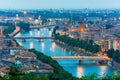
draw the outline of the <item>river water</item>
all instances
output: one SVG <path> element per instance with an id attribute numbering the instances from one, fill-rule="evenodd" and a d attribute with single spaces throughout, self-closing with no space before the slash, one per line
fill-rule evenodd
<path id="1" fill-rule="evenodd" d="M 117 72 L 110 67 L 106 65 L 97 65 L 93 63 L 90 61 L 85 61 L 83 65 L 78 65 L 78 61 L 77 59 L 75 60 L 67 60 L 63 59 L 65 60 L 57 60 L 62 67 L 67 71 L 69 72 L 74 76 L 79 77 L 87 75 L 94 73 L 96 73 L 101 76 L 110 75 L 117 74 Z M 73 54 L 70 50 L 65 50 L 67 49 L 63 48 L 55 43 L 53 40 L 42 40 L 39 42 L 38 40 L 32 39 L 28 39 L 30 40 L 26 40 L 26 42 L 24 42 L 21 40 L 17 40 L 18 43 L 23 46 L 29 49 L 32 48 L 34 48 L 39 51 L 44 53 L 45 55 L 52 56 L 74 56 L 74 52 Z M 16 37 L 20 36 L 24 37 L 23 36 L 31 37 L 32 36 L 37 36 L 35 37 L 39 36 L 50 37 L 52 33 L 53 32 L 48 30 L 50 29 L 45 28 L 43 29 L 42 29 L 39 31 L 35 29 L 28 32 L 20 33 L 16 35 Z"/>

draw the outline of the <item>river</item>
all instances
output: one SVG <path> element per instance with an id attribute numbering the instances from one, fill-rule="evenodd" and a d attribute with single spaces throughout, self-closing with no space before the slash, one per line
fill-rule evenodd
<path id="1" fill-rule="evenodd" d="M 110 75 L 117 74 L 117 72 L 110 67 L 106 65 L 97 65 L 93 63 L 90 61 L 85 61 L 83 65 L 78 65 L 78 61 L 77 59 L 75 60 L 57 60 L 62 67 L 67 71 L 71 73 L 74 76 L 79 77 L 87 75 L 94 73 L 96 73 L 101 76 Z M 73 54 L 70 50 L 65 50 L 67 49 L 63 48 L 55 43 L 53 40 L 42 40 L 39 42 L 38 40 L 32 39 L 28 39 L 30 40 L 26 40 L 26 42 L 24 42 L 21 40 L 17 40 L 18 43 L 23 46 L 29 49 L 32 48 L 34 48 L 39 51 L 44 53 L 45 55 L 52 56 L 74 56 L 74 52 Z M 22 36 L 29 36 L 27 37 L 34 36 L 43 36 L 50 37 L 52 33 L 52 31 L 50 31 L 46 28 L 42 29 L 39 31 L 35 29 L 28 32 L 20 33 L 17 34 L 16 37 L 20 36 L 24 37 Z"/>

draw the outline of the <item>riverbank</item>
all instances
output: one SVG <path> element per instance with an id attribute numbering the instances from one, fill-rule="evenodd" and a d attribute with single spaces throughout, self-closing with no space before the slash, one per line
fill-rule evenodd
<path id="1" fill-rule="evenodd" d="M 96 55 L 89 52 L 85 52 L 85 50 L 75 47 L 69 46 L 71 45 L 65 44 L 65 43 L 58 40 L 55 40 L 55 43 L 63 48 L 64 48 L 68 50 L 73 51 L 71 52 L 75 55 L 86 56 L 94 56 Z"/>
<path id="2" fill-rule="evenodd" d="M 8 35 L 11 37 L 13 37 L 20 32 L 20 27 L 16 27 L 14 31 L 10 34 Z"/>

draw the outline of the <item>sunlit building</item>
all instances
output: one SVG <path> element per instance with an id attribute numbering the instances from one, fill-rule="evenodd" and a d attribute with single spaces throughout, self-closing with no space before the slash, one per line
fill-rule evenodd
<path id="1" fill-rule="evenodd" d="M 118 38 L 113 38 L 107 39 L 101 38 L 103 39 L 99 39 L 97 43 L 99 44 L 97 45 L 100 45 L 102 50 L 105 51 L 103 50 L 107 51 L 107 50 L 112 48 L 116 50 L 120 50 L 120 39 Z"/>
<path id="2" fill-rule="evenodd" d="M 113 48 L 116 50 L 120 50 L 120 39 L 118 38 L 117 38 L 113 40 Z"/>
<path id="3" fill-rule="evenodd" d="M 83 22 L 81 22 L 79 26 L 80 27 L 74 28 L 74 26 L 71 27 L 73 28 L 69 28 L 68 31 L 69 32 L 84 32 L 85 31 L 85 27 Z"/>
<path id="4" fill-rule="evenodd" d="M 108 50 L 109 48 L 110 50 L 111 44 L 110 39 L 100 38 L 102 39 L 99 39 L 95 42 L 101 47 L 101 51 L 104 52 Z"/>
<path id="5" fill-rule="evenodd" d="M 80 37 L 78 38 L 86 40 L 91 40 L 96 38 L 94 32 L 80 32 Z"/>

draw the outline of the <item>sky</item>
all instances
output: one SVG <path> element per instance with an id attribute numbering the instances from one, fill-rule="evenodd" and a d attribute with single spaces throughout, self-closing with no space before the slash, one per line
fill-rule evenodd
<path id="1" fill-rule="evenodd" d="M 102 9 L 111 8 L 109 9 L 113 8 L 111 9 L 118 8 L 116 9 L 120 8 L 120 0 L 0 0 L 0 9 L 64 9 L 62 8 L 67 9 L 80 9 L 84 8 L 97 9 L 95 8 L 100 9 Z"/>

